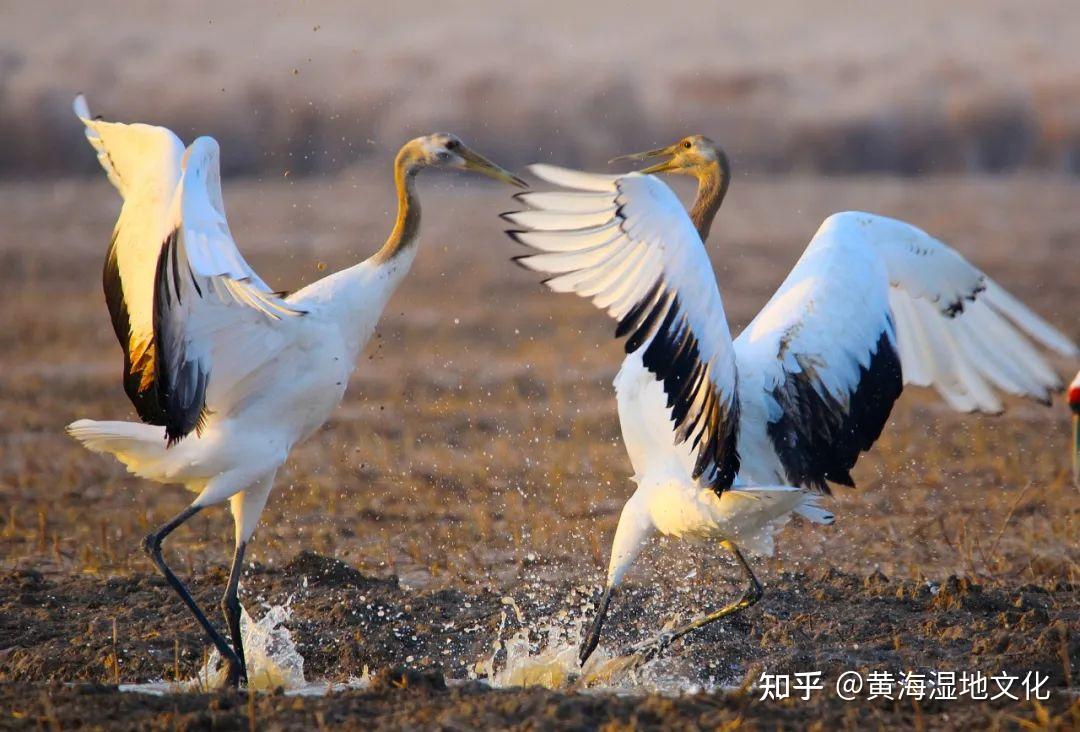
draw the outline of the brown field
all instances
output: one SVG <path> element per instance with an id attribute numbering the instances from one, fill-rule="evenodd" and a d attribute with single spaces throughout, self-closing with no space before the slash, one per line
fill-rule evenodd
<path id="1" fill-rule="evenodd" d="M 140 538 L 190 499 L 183 490 L 135 480 L 109 459 L 87 453 L 62 432 L 77 417 L 133 418 L 119 384 L 120 353 L 107 319 L 97 275 L 118 201 L 103 179 L 0 185 L 0 569 L 0 727 L 242 728 L 251 721 L 278 727 L 590 728 L 600 725 L 677 728 L 904 725 L 937 728 L 1028 725 L 1065 728 L 1080 723 L 1076 692 L 1080 670 L 1080 495 L 1067 478 L 1068 416 L 1060 401 L 1051 408 L 1014 401 L 1001 417 L 954 415 L 931 394 L 914 388 L 904 394 L 882 439 L 857 467 L 858 490 L 837 490 L 833 528 L 792 522 L 781 537 L 776 558 L 758 561 L 767 596 L 743 616 L 685 640 L 646 668 L 637 686 L 617 695 L 536 688 L 492 690 L 468 677 L 510 633 L 526 627 L 536 643 L 547 620 L 582 618 L 603 569 L 619 509 L 632 490 L 610 387 L 621 354 L 606 320 L 581 301 L 549 294 L 507 260 L 514 251 L 494 214 L 509 207 L 506 190 L 436 173 L 423 182 L 424 247 L 413 271 L 389 307 L 336 415 L 284 467 L 251 550 L 242 592 L 251 614 L 292 598 L 291 629 L 311 679 L 341 681 L 372 672 L 369 688 L 311 697 L 222 693 L 155 697 L 117 693 L 114 683 L 190 677 L 204 660 L 204 638 L 139 549 Z M 1066 178 L 738 178 L 709 245 L 730 317 L 737 328 L 745 325 L 783 277 L 822 218 L 838 208 L 863 208 L 913 221 L 949 242 L 1077 340 L 1075 317 L 1080 185 Z M 361 167 L 322 180 L 229 181 L 226 192 L 232 228 L 252 264 L 274 285 L 292 289 L 373 252 L 389 228 L 393 198 L 382 167 Z M 771 671 L 944 669 L 1046 673 L 1054 690 L 1044 703 L 883 702 L 845 703 L 826 693 L 810 702 L 757 702 L 757 695 L 730 691 L 765 668 Z M 603 645 L 612 652 L 651 633 L 669 619 L 738 593 L 735 568 L 713 548 L 659 541 L 639 562 Z M 224 583 L 233 530 L 226 510 L 211 510 L 174 534 L 167 551 L 203 601 L 213 608 Z M 673 696 L 654 689 L 706 690 Z M 507 610 L 513 597 L 525 620 Z"/>

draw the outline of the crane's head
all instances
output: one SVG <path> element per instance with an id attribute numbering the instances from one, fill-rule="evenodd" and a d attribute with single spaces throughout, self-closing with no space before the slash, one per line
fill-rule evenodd
<path id="1" fill-rule="evenodd" d="M 692 175 L 699 178 L 718 167 L 721 173 L 726 176 L 729 167 L 726 154 L 714 141 L 704 135 L 690 135 L 667 147 L 617 157 L 608 162 L 613 163 L 623 161 L 642 161 L 662 157 L 667 159 L 638 171 L 643 174 L 660 173 L 670 173 Z"/>
<path id="2" fill-rule="evenodd" d="M 413 139 L 404 145 L 398 155 L 398 164 L 403 166 L 407 173 L 414 173 L 426 167 L 446 167 L 477 172 L 497 180 L 524 188 L 528 186 L 524 181 L 466 146 L 457 136 L 447 133 L 435 133 Z"/>

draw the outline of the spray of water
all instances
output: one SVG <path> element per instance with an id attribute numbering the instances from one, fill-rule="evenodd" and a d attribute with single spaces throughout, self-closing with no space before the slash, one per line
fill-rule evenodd
<path id="1" fill-rule="evenodd" d="M 677 694 L 695 690 L 685 679 L 665 676 L 656 663 L 643 664 L 637 655 L 613 655 L 600 645 L 584 667 L 579 666 L 578 651 L 585 632 L 585 614 L 564 610 L 531 624 L 512 597 L 505 597 L 499 626 L 490 655 L 476 662 L 468 675 L 475 679 L 483 679 L 494 688 L 538 686 L 561 690 L 599 690 L 626 693 L 653 691 Z M 344 683 L 310 682 L 304 676 L 304 661 L 286 625 L 291 616 L 291 608 L 288 602 L 284 605 L 267 606 L 264 615 L 256 622 L 244 609 L 241 624 L 248 669 L 248 688 L 257 691 L 273 691 L 281 687 L 286 693 L 301 695 L 322 694 L 332 690 L 366 688 L 371 682 L 366 667 L 363 676 Z M 215 650 L 193 678 L 180 681 L 121 685 L 121 691 L 157 694 L 196 692 L 220 688 L 225 684 L 226 668 Z M 512 633 L 507 628 L 512 624 L 517 627 Z"/>
<path id="2" fill-rule="evenodd" d="M 241 614 L 241 630 L 248 669 L 248 688 L 257 691 L 270 691 L 280 687 L 287 690 L 298 689 L 307 685 L 304 673 L 304 660 L 297 648 L 285 624 L 291 616 L 291 598 L 284 606 L 271 606 L 258 621 L 253 620 L 244 608 Z M 186 683 L 194 686 L 188 690 L 203 690 L 220 688 L 225 682 L 227 669 L 216 648 L 195 677 Z"/>
<path id="3" fill-rule="evenodd" d="M 354 678 L 343 684 L 307 681 L 304 674 L 304 661 L 286 625 L 292 614 L 291 599 L 284 605 L 268 606 L 262 617 L 256 621 L 243 608 L 241 618 L 241 629 L 248 670 L 248 690 L 273 691 L 280 688 L 291 694 L 304 695 L 326 693 L 330 689 L 353 688 L 364 688 L 370 681 L 365 670 L 364 678 Z M 221 688 L 226 681 L 226 668 L 216 648 L 193 678 L 170 682 L 154 682 L 143 684 L 124 684 L 120 686 L 121 691 L 160 695 L 174 693 L 198 692 Z"/>
<path id="4" fill-rule="evenodd" d="M 627 690 L 635 687 L 638 656 L 611 656 L 602 646 L 597 649 L 583 668 L 579 665 L 578 652 L 584 636 L 584 618 L 564 612 L 546 620 L 537 628 L 530 628 L 513 598 L 504 598 L 503 604 L 512 608 L 521 627 L 503 641 L 509 615 L 504 610 L 490 657 L 475 664 L 474 673 L 477 677 L 486 677 L 489 684 L 496 688 L 539 686 L 558 690 L 583 689 Z"/>

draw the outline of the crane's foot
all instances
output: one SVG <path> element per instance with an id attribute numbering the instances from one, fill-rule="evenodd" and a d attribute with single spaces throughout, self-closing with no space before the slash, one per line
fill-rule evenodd
<path id="1" fill-rule="evenodd" d="M 636 657 L 630 668 L 634 670 L 643 666 L 665 651 L 678 636 L 672 631 L 663 631 L 653 639 L 636 644 L 626 649 L 624 655 Z"/>
<path id="2" fill-rule="evenodd" d="M 247 687 L 248 681 L 245 665 L 237 656 L 230 658 L 226 658 L 226 676 L 223 688 L 234 689 L 239 689 L 242 685 Z"/>

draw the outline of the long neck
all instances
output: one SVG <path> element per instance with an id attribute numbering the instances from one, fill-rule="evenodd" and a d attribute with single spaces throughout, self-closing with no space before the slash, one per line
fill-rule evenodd
<path id="1" fill-rule="evenodd" d="M 420 207 L 415 187 L 416 164 L 409 158 L 407 148 L 403 148 L 395 161 L 394 174 L 398 205 L 397 217 L 392 231 L 383 246 L 374 254 L 362 262 L 323 278 L 294 295 L 293 299 L 300 303 L 319 304 L 329 316 L 338 320 L 349 344 L 360 349 L 371 335 L 385 305 L 412 265 L 416 254 L 420 221 Z"/>
<path id="2" fill-rule="evenodd" d="M 690 212 L 691 218 L 703 242 L 707 240 L 714 219 L 722 203 L 729 186 L 730 178 L 730 168 L 726 156 L 721 154 L 716 162 L 702 168 L 697 172 L 698 184 L 697 194 Z"/>
<path id="3" fill-rule="evenodd" d="M 397 198 L 397 216 L 393 230 L 382 247 L 369 260 L 372 264 L 379 265 L 387 264 L 416 244 L 421 218 L 421 208 L 415 188 L 415 178 L 416 172 L 404 150 L 395 158 L 394 175 Z"/>

